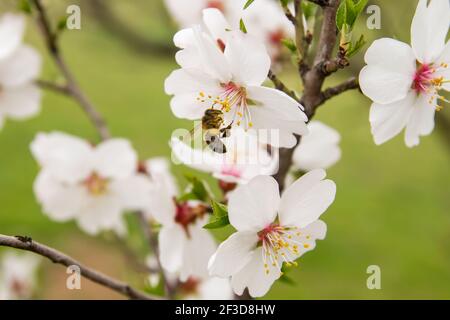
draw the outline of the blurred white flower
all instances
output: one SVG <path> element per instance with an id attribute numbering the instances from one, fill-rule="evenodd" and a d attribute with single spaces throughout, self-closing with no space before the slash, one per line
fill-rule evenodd
<path id="1" fill-rule="evenodd" d="M 248 133 L 241 129 L 234 129 L 230 137 L 223 141 L 227 149 L 227 153 L 221 154 L 212 151 L 208 148 L 200 149 L 194 149 L 177 138 L 172 138 L 171 143 L 172 152 L 175 159 L 192 168 L 202 171 L 211 173 L 215 178 L 228 183 L 236 183 L 241 184 L 246 183 L 254 177 L 260 175 L 272 175 L 278 170 L 278 150 L 272 150 L 273 154 L 269 154 L 267 146 L 258 143 L 256 136 Z"/>
<path id="2" fill-rule="evenodd" d="M 139 210 L 146 207 L 151 190 L 151 185 L 147 176 L 137 173 L 137 154 L 126 139 L 110 139 L 94 147 L 86 141 L 74 136 L 58 132 L 52 133 L 39 133 L 31 144 L 31 150 L 33 155 L 42 168 L 34 184 L 34 192 L 44 211 L 51 219 L 62 222 L 75 219 L 82 230 L 90 234 L 95 234 L 104 230 L 115 230 L 120 236 L 126 232 L 122 217 L 125 210 Z"/>
<path id="3" fill-rule="evenodd" d="M 209 262 L 210 276 L 227 277 L 232 277 L 231 284 L 235 293 L 241 296 L 246 286 L 251 296 L 260 297 L 266 294 L 272 285 L 281 275 L 281 268 L 284 262 L 288 265 L 296 264 L 295 260 L 308 251 L 314 249 L 316 239 L 324 239 L 326 232 L 326 225 L 318 218 L 331 204 L 335 199 L 336 185 L 330 180 L 323 180 L 326 174 L 324 170 L 315 170 L 306 174 L 285 190 L 280 200 L 278 184 L 271 176 L 260 176 L 255 178 L 247 184 L 239 187 L 230 194 L 228 207 L 230 223 L 237 231 L 221 244 Z"/>
<path id="4" fill-rule="evenodd" d="M 409 148 L 418 145 L 420 141 L 420 136 L 428 135 L 434 130 L 434 117 L 436 109 L 440 110 L 442 103 L 448 102 L 444 97 L 440 96 L 439 90 L 450 90 L 450 70 L 448 66 L 450 59 L 450 44 L 445 42 L 450 22 L 450 8 L 449 1 L 432 0 L 427 7 L 427 0 L 420 0 L 411 27 L 411 39 L 412 47 L 402 42 L 388 38 L 383 38 L 375 41 L 366 52 L 365 57 L 366 66 L 362 69 L 359 78 L 362 92 L 374 102 L 370 111 L 370 120 L 375 143 L 379 145 L 389 140 L 398 134 L 405 128 L 405 143 Z"/>
<path id="5" fill-rule="evenodd" d="M 40 72 L 41 66 L 41 59 L 37 51 L 26 45 L 22 44 L 22 39 L 25 28 L 25 18 L 21 15 L 10 14 L 8 13 L 0 17 L 0 129 L 2 126 L 5 118 L 9 118 L 19 120 L 30 118 L 38 113 L 40 109 L 40 105 L 41 93 L 37 86 L 33 83 Z"/>
<path id="6" fill-rule="evenodd" d="M 340 134 L 334 129 L 318 121 L 312 121 L 307 125 L 309 132 L 308 134 L 303 136 L 299 145 L 295 150 L 293 156 L 293 165 L 295 169 L 305 172 L 317 169 L 327 169 L 336 163 L 341 158 L 341 150 L 339 146 L 340 138 Z"/>
<path id="7" fill-rule="evenodd" d="M 171 101 L 171 108 L 176 117 L 193 120 L 201 119 L 207 109 L 214 108 L 222 110 L 224 114 L 224 127 L 228 126 L 259 129 L 264 130 L 265 134 L 260 141 L 278 147 L 292 147 L 297 143 L 294 133 L 302 135 L 307 132 L 306 124 L 307 118 L 301 105 L 282 91 L 262 86 L 268 74 L 271 62 L 268 54 L 263 43 L 253 36 L 239 31 L 228 31 L 226 21 L 220 12 L 215 9 L 207 9 L 203 11 L 205 24 L 209 27 L 202 30 L 199 26 L 178 32 L 174 38 L 175 44 L 182 49 L 177 55 L 177 61 L 183 68 L 174 71 L 165 81 L 165 92 L 174 96 Z M 278 136 L 275 140 L 266 131 L 276 130 Z"/>
<path id="8" fill-rule="evenodd" d="M 175 199 L 178 194 L 167 161 L 160 158 L 152 159 L 147 162 L 147 171 L 152 178 L 153 186 L 150 199 L 148 204 L 148 208 L 145 212 L 148 218 L 152 218 L 159 222 L 162 226 L 159 234 L 159 251 L 161 263 L 164 269 L 171 273 L 176 273 L 179 277 L 181 281 L 185 281 L 192 276 L 196 278 L 204 278 L 208 276 L 207 267 L 208 260 L 216 248 L 216 244 L 211 234 L 202 227 L 209 221 L 206 213 L 205 206 L 199 202 L 191 201 L 180 203 L 176 203 Z"/>
<path id="9" fill-rule="evenodd" d="M 226 279 L 214 277 L 210 277 L 206 279 L 196 279 L 191 277 L 185 282 L 180 284 L 179 288 L 180 288 L 182 299 L 189 300 L 233 300 L 234 296 L 229 279 Z"/>
<path id="10" fill-rule="evenodd" d="M 0 300 L 7 300 L 28 299 L 32 297 L 36 284 L 36 274 L 40 259 L 36 256 L 32 254 L 18 254 L 11 252 L 7 252 L 0 261 Z"/>
<path id="11" fill-rule="evenodd" d="M 271 57 L 272 61 L 276 61 L 280 56 L 284 47 L 281 40 L 294 37 L 295 32 L 294 27 L 291 22 L 287 19 L 280 5 L 274 1 L 270 0 L 259 0 L 254 2 L 251 6 L 244 10 L 244 6 L 247 0 L 193 0 L 189 1 L 181 0 L 166 0 L 165 2 L 170 14 L 181 28 L 187 28 L 202 23 L 202 10 L 212 8 L 219 10 L 226 17 L 233 29 L 237 29 L 241 18 L 244 20 L 248 33 L 258 38 L 264 42 Z M 208 29 L 215 29 L 214 25 L 219 26 L 223 19 L 220 19 L 215 21 L 210 19 L 203 21 Z"/>

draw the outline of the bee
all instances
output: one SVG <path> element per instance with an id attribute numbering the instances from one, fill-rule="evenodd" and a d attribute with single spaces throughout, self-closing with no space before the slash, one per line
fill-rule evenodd
<path id="1" fill-rule="evenodd" d="M 230 137 L 231 132 L 231 128 L 232 124 L 224 128 L 221 128 L 224 123 L 224 116 L 223 111 L 216 109 L 211 108 L 206 110 L 202 119 L 202 128 L 205 132 L 203 138 L 205 142 L 212 151 L 223 154 L 227 152 L 226 146 L 224 144 L 221 139 Z"/>

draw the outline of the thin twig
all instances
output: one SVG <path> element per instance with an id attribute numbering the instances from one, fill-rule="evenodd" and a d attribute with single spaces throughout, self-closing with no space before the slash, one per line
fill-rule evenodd
<path id="1" fill-rule="evenodd" d="M 97 111 L 86 95 L 82 92 L 72 73 L 65 62 L 60 52 L 57 41 L 57 35 L 53 32 L 46 12 L 40 0 L 32 0 L 38 14 L 38 21 L 40 29 L 45 39 L 46 45 L 55 63 L 67 82 L 67 89 L 70 94 L 79 104 L 91 121 L 97 130 L 101 139 L 104 140 L 111 137 L 109 130 L 104 119 Z"/>
<path id="2" fill-rule="evenodd" d="M 127 44 L 127 47 L 133 49 L 137 52 L 147 54 L 158 54 L 164 56 L 175 54 L 176 48 L 168 41 L 158 41 L 150 37 L 146 37 L 140 34 L 136 31 L 128 27 L 110 8 L 110 3 L 100 0 L 85 0 L 86 4 L 89 8 L 96 21 L 100 23 L 104 28 L 117 38 Z"/>
<path id="3" fill-rule="evenodd" d="M 34 241 L 28 237 L 13 237 L 0 234 L 0 246 L 9 247 L 32 252 L 39 255 L 47 258 L 54 263 L 60 264 L 67 267 L 71 266 L 75 266 L 79 267 L 82 276 L 96 283 L 119 293 L 131 299 L 148 300 L 161 300 L 161 298 L 147 294 L 135 289 L 126 283 L 117 280 L 84 265 L 67 255 L 57 250 Z"/>
<path id="4" fill-rule="evenodd" d="M 140 225 L 148 244 L 149 244 L 150 248 L 155 256 L 157 264 L 158 269 L 159 269 L 164 286 L 165 292 L 167 298 L 172 299 L 174 296 L 175 291 L 169 283 L 169 282 L 161 262 L 159 254 L 159 250 L 157 240 L 153 234 L 151 227 L 150 227 L 146 218 L 142 212 L 137 212 L 138 217 Z"/>
<path id="5" fill-rule="evenodd" d="M 68 87 L 64 85 L 62 85 L 52 82 L 44 80 L 36 80 L 36 85 L 43 89 L 56 92 L 60 94 L 69 96 L 72 94 L 71 93 Z"/>
<path id="6" fill-rule="evenodd" d="M 282 91 L 294 99 L 298 101 L 299 101 L 299 99 L 294 91 L 290 90 L 273 72 L 272 70 L 269 70 L 268 77 L 272 82 L 274 84 L 275 88 L 281 91 Z"/>

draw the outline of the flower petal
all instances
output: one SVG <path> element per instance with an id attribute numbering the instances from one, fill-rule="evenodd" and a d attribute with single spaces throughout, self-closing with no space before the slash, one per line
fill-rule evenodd
<path id="1" fill-rule="evenodd" d="M 37 78 L 40 72 L 42 62 L 40 56 L 36 50 L 26 45 L 22 45 L 9 57 L 0 61 L 0 84 L 4 87 L 11 87 L 20 86 L 28 83 Z"/>
<path id="2" fill-rule="evenodd" d="M 320 216 L 331 204 L 334 200 L 336 191 L 336 186 L 334 182 L 330 180 L 323 180 L 326 175 L 325 170 L 317 169 L 306 174 L 291 185 L 283 194 L 281 200 L 279 214 L 280 224 L 286 226 L 290 225 L 302 228 L 317 220 Z"/>
<path id="3" fill-rule="evenodd" d="M 325 169 L 336 163 L 341 158 L 341 151 L 338 144 L 340 140 L 340 135 L 336 130 L 318 121 L 311 121 L 308 125 L 309 134 L 303 136 L 298 147 L 295 149 L 293 157 L 294 167 L 303 171 L 310 171 L 316 169 Z"/>
<path id="4" fill-rule="evenodd" d="M 189 226 L 189 231 L 190 237 L 187 242 L 184 253 L 183 264 L 180 271 L 180 280 L 185 281 L 192 276 L 196 278 L 204 279 L 208 278 L 208 261 L 214 253 L 217 247 L 214 239 L 210 233 L 207 230 L 203 229 L 203 225 L 208 221 L 200 221 L 195 225 Z"/>
<path id="5" fill-rule="evenodd" d="M 405 137 L 405 142 L 408 147 L 413 147 L 418 145 L 420 141 L 420 136 L 425 136 L 431 134 L 434 128 L 434 119 L 435 113 L 436 97 L 432 98 L 432 103 L 429 103 L 430 97 L 426 95 L 419 95 L 416 99 L 412 109 L 410 117 L 406 126 Z"/>
<path id="6" fill-rule="evenodd" d="M 365 95 L 375 102 L 382 104 L 390 103 L 402 99 L 407 95 L 412 83 L 415 71 L 415 57 L 412 50 L 408 45 L 396 40 L 384 38 L 375 41 L 369 48 L 366 53 L 365 58 L 367 65 L 360 71 L 359 80 L 361 89 Z"/>
<path id="7" fill-rule="evenodd" d="M 13 54 L 13 53 L 19 46 L 22 41 L 23 36 L 25 29 L 25 19 L 23 15 L 7 13 L 2 15 L 0 19 L 0 43 L 2 44 L 0 47 L 0 59 L 3 59 Z"/>
<path id="8" fill-rule="evenodd" d="M 226 41 L 227 34 L 231 28 L 225 18 L 221 11 L 215 8 L 211 8 L 203 10 L 203 21 L 206 27 L 213 38 L 216 41 L 220 39 L 224 42 Z"/>
<path id="9" fill-rule="evenodd" d="M 254 102 L 256 108 L 263 110 L 275 118 L 290 121 L 301 121 L 306 122 L 308 119 L 306 115 L 303 111 L 303 106 L 295 100 L 283 92 L 279 90 L 271 88 L 259 86 L 248 86 L 246 88 L 249 99 Z"/>
<path id="10" fill-rule="evenodd" d="M 269 273 L 265 273 L 262 248 L 261 246 L 254 251 L 250 260 L 240 271 L 232 276 L 231 284 L 234 291 L 237 295 L 242 295 L 245 288 L 247 287 L 251 296 L 254 297 L 261 297 L 265 295 L 273 284 L 281 275 L 280 270 L 270 264 L 268 265 Z"/>
<path id="11" fill-rule="evenodd" d="M 443 51 L 450 23 L 450 6 L 449 1 L 440 1 L 432 0 L 427 7 L 427 0 L 420 0 L 417 7 L 411 26 L 411 41 L 413 49 L 419 61 L 423 63 L 431 63 L 435 61 Z"/>
<path id="12" fill-rule="evenodd" d="M 233 81 L 240 85 L 248 86 L 249 85 L 259 86 L 264 82 L 267 77 L 270 67 L 271 61 L 264 44 L 251 35 L 237 31 L 235 32 L 229 32 L 229 35 L 224 53 L 226 57 L 233 75 Z"/>
<path id="13" fill-rule="evenodd" d="M 0 112 L 10 118 L 17 120 L 24 120 L 34 116 L 40 112 L 41 92 L 39 88 L 32 84 L 26 84 L 26 85 L 15 87 L 10 87 L 1 89 L 0 96 Z"/>
<path id="14" fill-rule="evenodd" d="M 222 83 L 228 83 L 232 78 L 232 71 L 227 60 L 215 41 L 201 31 L 202 30 L 198 27 L 194 29 L 195 41 L 195 45 L 197 46 L 199 54 L 203 63 L 202 64 L 202 70 L 213 77 L 213 78 L 217 79 Z"/>
<path id="15" fill-rule="evenodd" d="M 84 189 L 77 185 L 69 186 L 59 182 L 47 171 L 43 169 L 36 179 L 33 186 L 34 192 L 39 203 L 42 205 L 44 213 L 50 217 L 53 220 L 60 222 L 68 221 L 73 218 L 78 214 L 80 209 L 85 203 L 87 195 Z"/>
<path id="16" fill-rule="evenodd" d="M 114 180 L 110 184 L 109 189 L 116 194 L 118 198 L 120 198 L 123 205 L 127 210 L 144 210 L 148 208 L 148 203 L 151 196 L 151 192 L 153 191 L 152 185 L 149 178 L 143 174 L 135 174 L 123 179 Z"/>
<path id="17" fill-rule="evenodd" d="M 51 133 L 39 133 L 30 145 L 31 151 L 37 162 L 61 182 L 74 183 L 82 181 L 92 173 L 92 148 L 86 141 L 74 136 L 59 132 L 53 132 Z"/>
<path id="18" fill-rule="evenodd" d="M 182 267 L 184 252 L 186 244 L 187 239 L 184 231 L 180 225 L 176 224 L 169 227 L 163 226 L 159 234 L 159 253 L 161 261 L 163 268 L 170 272 L 177 272 Z"/>
<path id="19" fill-rule="evenodd" d="M 252 253 L 256 246 L 259 239 L 255 232 L 244 231 L 240 232 L 237 232 L 233 234 L 227 239 L 219 245 L 218 249 L 210 259 L 208 265 L 209 273 L 211 276 L 226 277 L 230 276 L 236 273 L 250 261 Z"/>
<path id="20" fill-rule="evenodd" d="M 137 155 L 135 151 L 128 140 L 124 139 L 119 139 L 111 139 L 101 143 L 94 149 L 94 165 L 96 172 L 103 177 L 119 179 L 127 178 L 137 170 Z"/>
<path id="21" fill-rule="evenodd" d="M 201 10 L 205 8 L 206 2 L 204 1 L 196 1 L 174 0 L 166 0 L 164 2 L 170 14 L 175 20 L 179 26 L 184 27 L 192 26 L 192 25 L 200 23 L 201 19 Z"/>
<path id="22" fill-rule="evenodd" d="M 77 223 L 82 230 L 91 235 L 95 235 L 102 231 L 113 230 L 117 229 L 117 225 L 121 223 L 123 208 L 120 200 L 113 194 L 95 195 L 89 195 L 86 204 L 81 209 L 77 218 Z"/>
<path id="23" fill-rule="evenodd" d="M 373 103 L 370 110 L 370 116 L 371 130 L 375 143 L 379 145 L 389 140 L 401 132 L 406 125 L 410 117 L 416 97 L 415 91 L 411 91 L 405 98 L 395 102 L 387 104 L 381 104 Z"/>
<path id="24" fill-rule="evenodd" d="M 280 200 L 278 185 L 275 179 L 269 176 L 258 176 L 251 180 L 248 184 L 240 186 L 229 195 L 229 207 L 228 205 L 230 223 L 239 231 L 261 230 L 275 220 L 276 214 Z"/>

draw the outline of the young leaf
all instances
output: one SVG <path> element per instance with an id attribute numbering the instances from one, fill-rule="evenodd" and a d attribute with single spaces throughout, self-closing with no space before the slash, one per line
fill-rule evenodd
<path id="1" fill-rule="evenodd" d="M 18 3 L 18 10 L 19 10 L 26 14 L 30 14 L 32 11 L 31 4 L 30 6 L 29 0 L 20 0 Z"/>
<path id="2" fill-rule="evenodd" d="M 342 31 L 342 28 L 346 23 L 347 12 L 346 1 L 343 1 L 339 6 L 337 11 L 336 20 L 337 27 L 339 31 Z"/>
<path id="3" fill-rule="evenodd" d="M 243 9 L 245 10 L 246 9 L 256 0 L 248 0 L 245 4 Z"/>
<path id="4" fill-rule="evenodd" d="M 244 22 L 242 18 L 240 20 L 240 29 L 243 33 L 247 33 L 247 30 Z"/>
<path id="5" fill-rule="evenodd" d="M 291 39 L 285 38 L 287 39 L 282 39 L 281 42 L 283 45 L 293 53 L 295 53 L 297 50 L 297 48 L 293 40 Z"/>
<path id="6" fill-rule="evenodd" d="M 204 226 L 203 228 L 208 229 L 215 229 L 224 227 L 230 224 L 229 221 L 228 215 L 228 211 L 227 207 L 223 204 L 220 203 L 213 200 L 211 203 L 213 211 L 213 214 L 211 218 L 209 223 Z"/>
<path id="7" fill-rule="evenodd" d="M 354 43 L 350 43 L 346 55 L 347 57 L 351 57 L 357 53 L 366 43 L 366 41 L 364 37 L 364 35 L 361 35 L 359 39 L 353 44 Z"/>
<path id="8" fill-rule="evenodd" d="M 196 200 L 205 201 L 212 198 L 212 194 L 207 184 L 203 181 L 198 179 L 198 178 L 190 176 L 185 176 L 185 177 L 189 182 L 189 184 L 186 189 L 183 195 L 182 195 L 177 199 L 180 201 Z"/>

